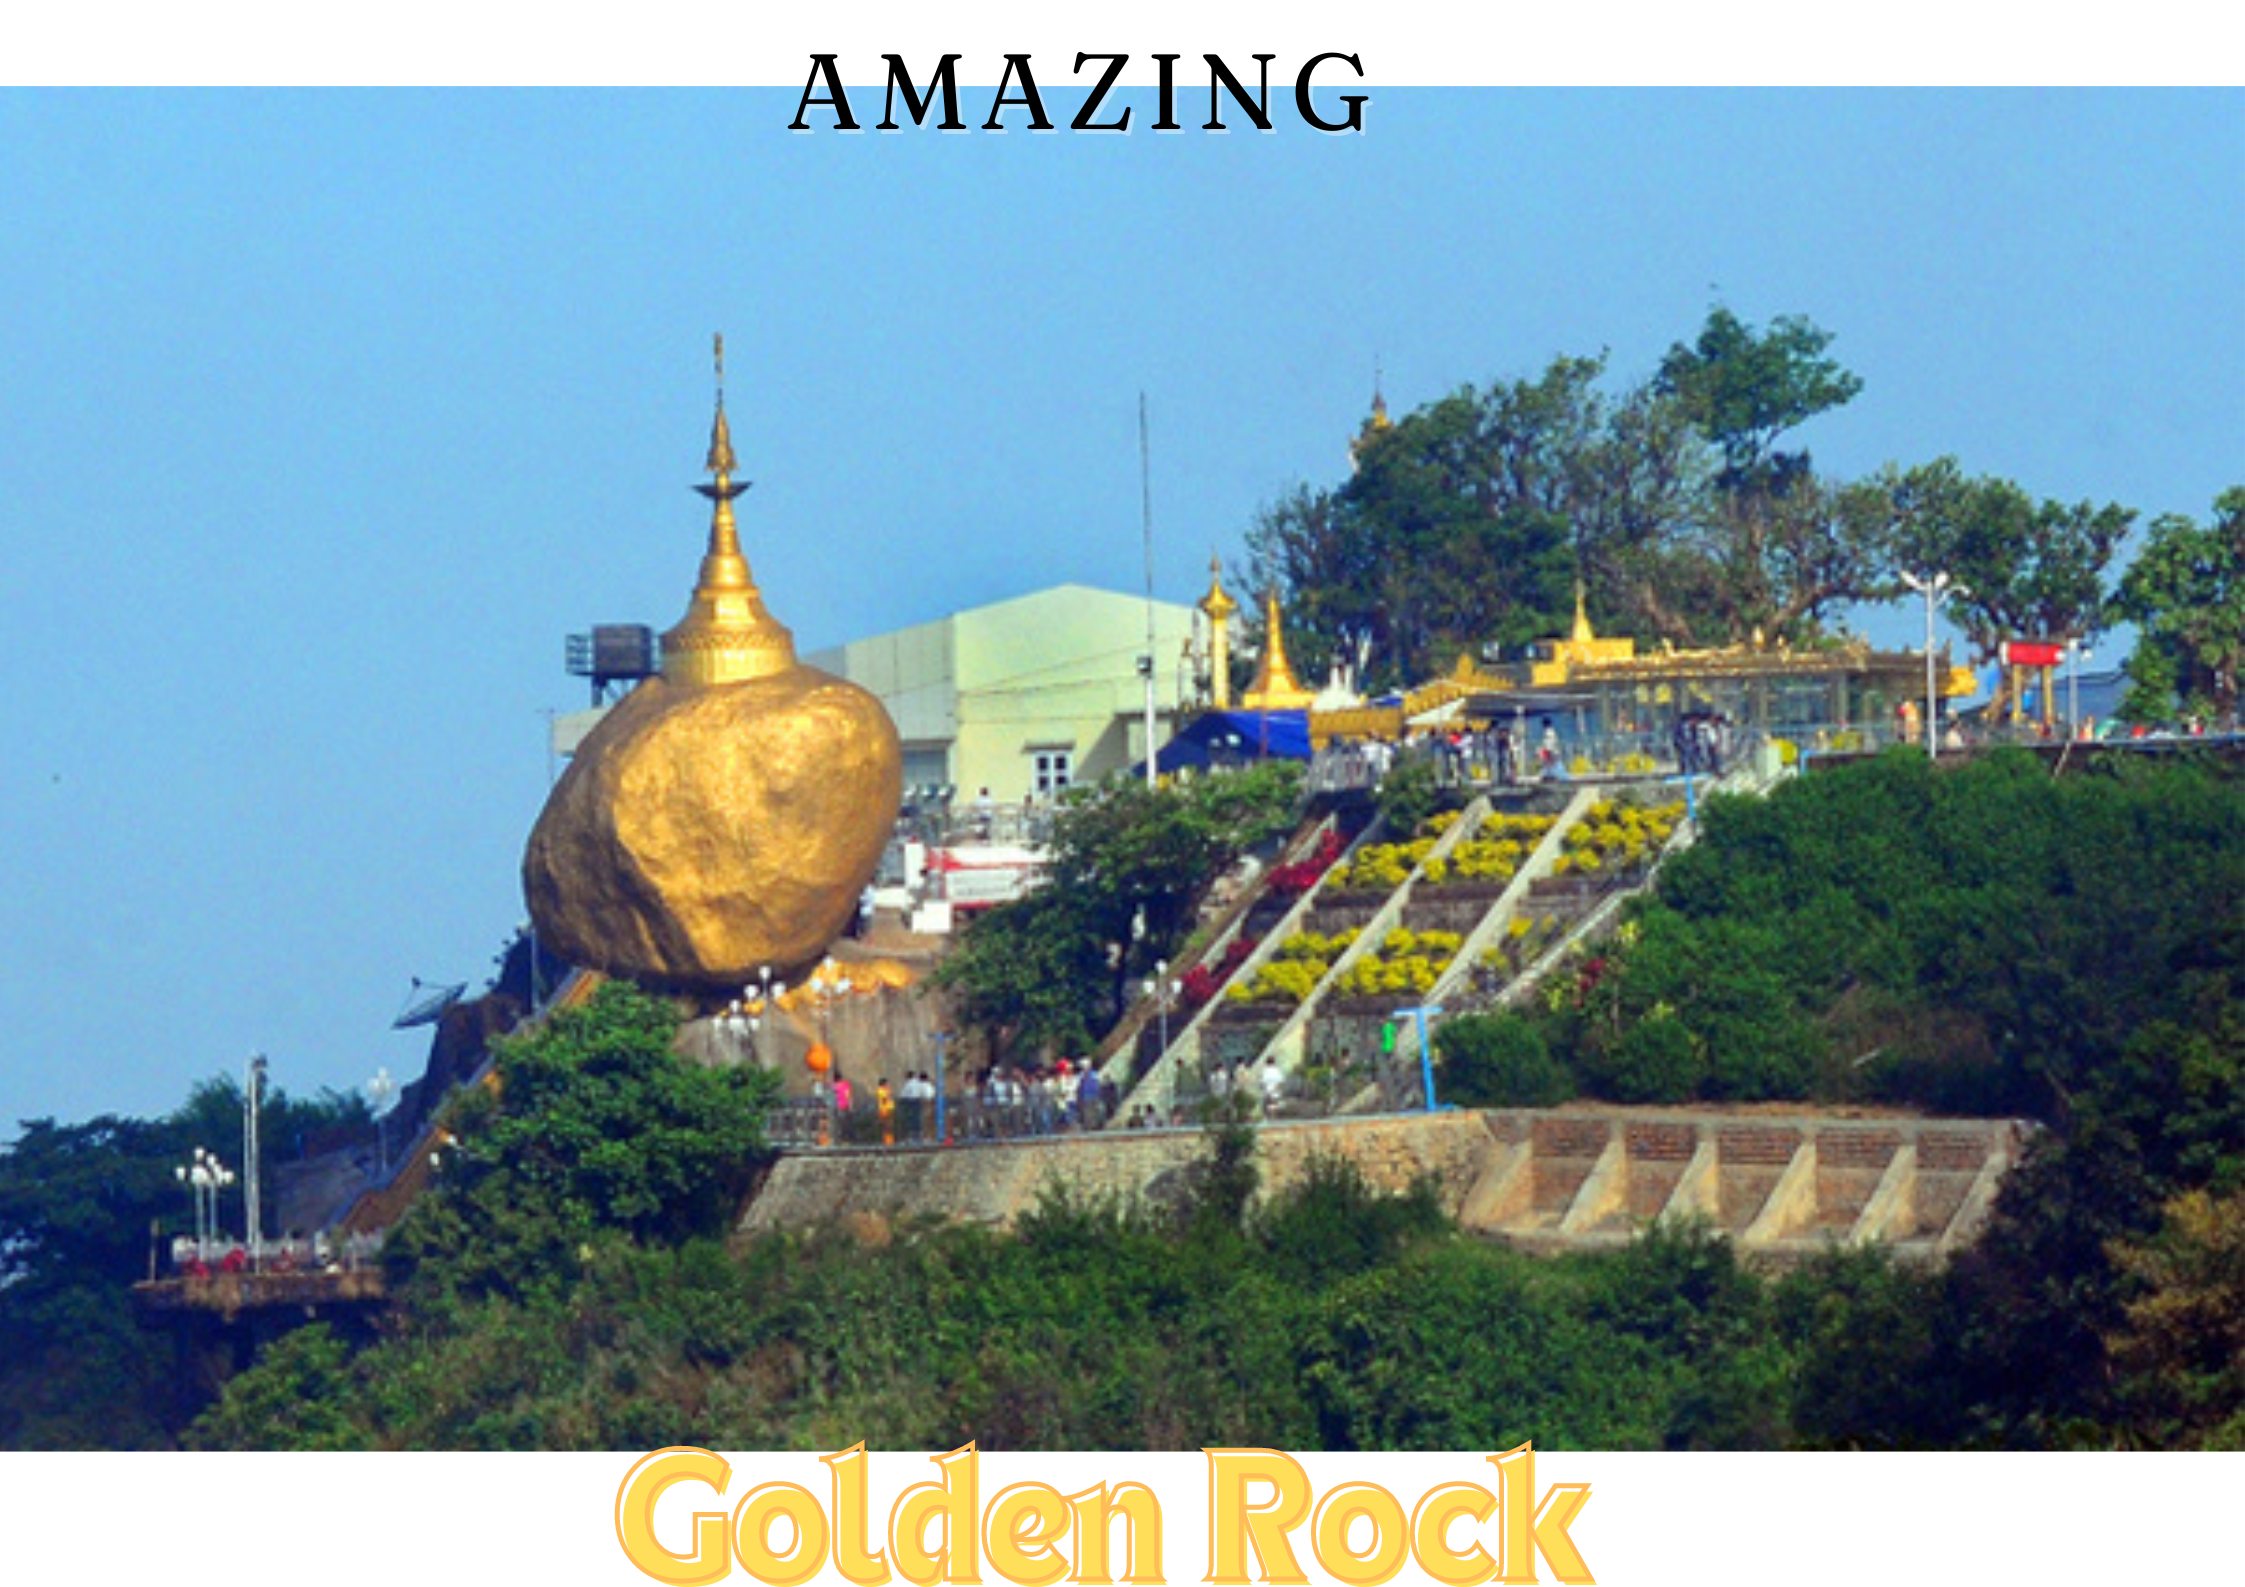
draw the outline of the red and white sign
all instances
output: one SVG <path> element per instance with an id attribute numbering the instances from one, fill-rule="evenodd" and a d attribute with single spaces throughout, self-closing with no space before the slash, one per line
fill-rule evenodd
<path id="1" fill-rule="evenodd" d="M 2000 647 L 2001 660 L 2008 666 L 2047 667 L 2062 664 L 2065 647 L 2061 642 L 2013 640 L 2003 642 Z"/>
<path id="2" fill-rule="evenodd" d="M 1041 877 L 1046 857 L 1042 851 L 1009 845 L 964 845 L 931 852 L 928 869 L 942 876 L 942 897 L 955 908 L 978 909 L 1016 900 L 1030 890 Z"/>

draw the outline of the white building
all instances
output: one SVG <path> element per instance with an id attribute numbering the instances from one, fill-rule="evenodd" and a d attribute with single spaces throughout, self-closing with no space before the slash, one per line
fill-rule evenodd
<path id="1" fill-rule="evenodd" d="M 1146 651 L 1148 611 L 1144 597 L 1067 584 L 807 655 L 805 663 L 853 681 L 881 698 L 902 736 L 906 789 L 943 785 L 955 789 L 958 806 L 969 806 L 986 787 L 995 803 L 1012 804 L 1126 769 L 1144 758 L 1144 686 L 1138 660 Z M 1196 614 L 1190 607 L 1156 601 L 1153 608 L 1157 745 L 1166 740 L 1179 706 L 1194 700 L 1195 669 L 1190 653 Z"/>

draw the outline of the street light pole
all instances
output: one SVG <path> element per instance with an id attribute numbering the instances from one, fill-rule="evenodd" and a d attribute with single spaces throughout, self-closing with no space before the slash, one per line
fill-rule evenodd
<path id="1" fill-rule="evenodd" d="M 206 1246 L 203 1189 L 206 1175 L 201 1162 L 201 1149 L 197 1148 L 195 1159 L 189 1164 L 175 1166 L 175 1179 L 190 1190 L 194 1231 L 194 1249 L 199 1260 L 204 1257 Z"/>
<path id="2" fill-rule="evenodd" d="M 263 1054 L 253 1054 L 247 1063 L 247 1080 L 244 1103 L 245 1111 L 246 1216 L 245 1233 L 253 1272 L 262 1266 L 262 1224 L 260 1198 L 260 1127 L 261 1093 L 269 1062 Z"/>
<path id="3" fill-rule="evenodd" d="M 367 1084 L 367 1089 L 378 1124 L 378 1147 L 380 1171 L 386 1178 L 389 1168 L 387 1153 L 387 1117 L 399 1087 L 384 1065 Z"/>
<path id="4" fill-rule="evenodd" d="M 224 1168 L 220 1160 L 204 1147 L 194 1147 L 192 1163 L 175 1168 L 175 1177 L 189 1186 L 193 1195 L 196 1227 L 196 1252 L 198 1260 L 207 1263 L 212 1245 L 219 1237 L 219 1196 L 222 1189 L 233 1182 L 235 1176 Z"/>
<path id="5" fill-rule="evenodd" d="M 1143 390 L 1139 394 L 1138 419 L 1141 478 L 1142 529 L 1146 588 L 1146 651 L 1141 663 L 1144 691 L 1145 781 L 1149 792 L 1157 788 L 1157 721 L 1155 669 L 1156 641 L 1153 548 L 1151 521 L 1150 470 L 1146 395 Z"/>
<path id="6" fill-rule="evenodd" d="M 1938 757 L 1937 726 L 1938 698 L 1934 649 L 1936 613 L 1950 597 L 1969 593 L 1962 585 L 1954 583 L 1946 572 L 1934 572 L 1921 577 L 1904 570 L 1900 575 L 1904 583 L 1924 596 L 1926 604 L 1925 656 L 1926 676 L 1926 702 L 1925 739 L 1929 759 Z"/>
<path id="7" fill-rule="evenodd" d="M 774 1018 L 777 997 L 786 995 L 785 981 L 775 981 L 771 965 L 760 966 L 758 980 L 743 985 L 741 998 L 732 1004 L 732 1014 L 749 1030 L 751 1047 L 759 1066 L 770 1067 L 769 1056 L 761 1033 L 766 1021 Z M 739 1024 L 734 1025 L 736 1041 Z"/>

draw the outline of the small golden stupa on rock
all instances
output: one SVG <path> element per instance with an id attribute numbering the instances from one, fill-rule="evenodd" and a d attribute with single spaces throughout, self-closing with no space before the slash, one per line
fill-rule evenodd
<path id="1" fill-rule="evenodd" d="M 763 966 L 795 968 L 815 961 L 850 921 L 892 830 L 901 799 L 901 752 L 897 732 L 878 699 L 857 685 L 797 662 L 791 633 L 768 612 L 741 551 L 732 503 L 750 487 L 732 478 L 737 467 L 723 405 L 722 337 L 717 340 L 718 396 L 707 466 L 713 481 L 697 488 L 715 504 L 708 546 L 686 615 L 663 639 L 663 674 L 640 683 L 592 730 L 553 790 L 529 840 L 524 862 L 525 897 L 540 941 L 576 965 L 671 990 L 735 991 Z"/>

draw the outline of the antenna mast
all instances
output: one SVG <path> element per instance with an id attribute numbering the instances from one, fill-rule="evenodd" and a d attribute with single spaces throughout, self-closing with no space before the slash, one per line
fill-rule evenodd
<path id="1" fill-rule="evenodd" d="M 1145 743 L 1145 776 L 1149 792 L 1157 786 L 1157 731 L 1155 665 L 1156 654 L 1153 544 L 1151 524 L 1150 471 L 1146 394 L 1140 390 L 1138 419 L 1141 472 L 1142 529 L 1146 594 L 1146 649 L 1139 665 L 1144 685 Z"/>

